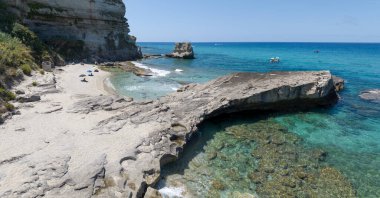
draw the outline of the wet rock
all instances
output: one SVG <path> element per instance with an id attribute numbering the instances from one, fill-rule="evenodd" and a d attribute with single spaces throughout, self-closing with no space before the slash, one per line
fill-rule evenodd
<path id="1" fill-rule="evenodd" d="M 246 193 L 237 192 L 233 192 L 232 196 L 230 197 L 233 198 L 256 198 L 258 197 L 252 194 Z"/>
<path id="2" fill-rule="evenodd" d="M 221 191 L 225 189 L 225 185 L 219 180 L 213 180 L 211 183 L 212 187 L 217 190 L 220 190 Z"/>
<path id="3" fill-rule="evenodd" d="M 325 161 L 326 158 L 328 154 L 326 151 L 319 149 L 315 150 L 312 152 L 313 157 L 319 160 L 320 161 Z"/>
<path id="4" fill-rule="evenodd" d="M 248 176 L 251 181 L 256 184 L 264 183 L 267 179 L 267 174 L 262 172 L 254 172 L 248 175 Z"/>
<path id="5" fill-rule="evenodd" d="M 377 103 L 380 103 L 380 89 L 372 89 L 374 90 L 369 90 L 361 92 L 360 97 L 361 98 L 364 100 L 366 100 Z"/>
<path id="6" fill-rule="evenodd" d="M 144 196 L 144 198 L 162 198 L 162 196 L 159 191 L 153 188 L 149 187 L 148 188 Z"/>
<path id="7" fill-rule="evenodd" d="M 343 90 L 344 88 L 345 83 L 344 79 L 341 78 L 336 76 L 332 76 L 333 82 L 334 82 L 335 90 L 338 91 L 338 92 Z"/>
<path id="8" fill-rule="evenodd" d="M 168 54 L 165 56 L 169 57 L 174 58 L 191 59 L 195 59 L 194 54 L 193 48 L 191 43 L 176 43 L 175 48 L 172 54 Z"/>

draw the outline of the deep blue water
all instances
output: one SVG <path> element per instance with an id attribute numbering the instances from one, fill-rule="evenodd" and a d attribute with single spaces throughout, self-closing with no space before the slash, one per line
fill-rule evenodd
<path id="1" fill-rule="evenodd" d="M 346 89 L 340 93 L 341 99 L 337 105 L 329 109 L 317 110 L 306 113 L 296 113 L 278 116 L 275 119 L 290 131 L 301 136 L 304 140 L 305 147 L 322 148 L 329 152 L 328 163 L 340 170 L 355 186 L 360 197 L 380 197 L 380 142 L 380 105 L 362 100 L 358 96 L 360 92 L 369 89 L 380 88 L 380 44 L 323 43 L 193 43 L 196 56 L 195 60 L 181 60 L 164 58 L 143 60 L 139 62 L 149 67 L 167 71 L 167 73 L 161 71 L 160 75 L 148 78 L 142 78 L 123 73 L 115 75 L 111 81 L 119 93 L 135 97 L 136 99 L 155 98 L 173 91 L 184 83 L 195 82 L 201 83 L 232 72 L 251 71 L 255 72 L 278 71 L 289 71 L 330 70 L 333 74 L 346 79 Z M 161 54 L 170 53 L 175 43 L 139 43 L 144 53 L 149 54 Z M 282 61 L 278 64 L 269 64 L 270 57 L 280 57 Z M 318 49 L 321 53 L 313 53 Z M 184 70 L 176 73 L 176 69 Z"/>

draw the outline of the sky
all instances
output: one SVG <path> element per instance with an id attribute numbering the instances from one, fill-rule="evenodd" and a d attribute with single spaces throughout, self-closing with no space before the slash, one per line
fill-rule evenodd
<path id="1" fill-rule="evenodd" d="M 131 34 L 136 36 L 139 42 L 181 42 L 185 41 L 194 42 L 380 42 L 380 0 L 260 0 L 133 0 L 123 0 L 126 5 L 126 14 L 131 30 Z"/>

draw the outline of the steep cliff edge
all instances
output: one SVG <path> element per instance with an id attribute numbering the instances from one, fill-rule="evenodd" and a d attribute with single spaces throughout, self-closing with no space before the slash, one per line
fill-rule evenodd
<path id="1" fill-rule="evenodd" d="M 136 38 L 128 34 L 130 31 L 125 15 L 125 6 L 122 0 L 85 0 L 81 1 L 61 0 L 0 0 L 9 5 L 11 11 L 23 18 L 23 22 L 32 30 L 44 41 L 50 45 L 53 49 L 61 54 L 68 59 L 79 59 L 91 57 L 91 60 L 129 60 L 141 57 L 141 53 L 139 49 L 135 44 Z"/>

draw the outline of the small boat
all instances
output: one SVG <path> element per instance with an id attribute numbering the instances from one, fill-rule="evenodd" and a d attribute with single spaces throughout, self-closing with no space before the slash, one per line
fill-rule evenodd
<path id="1" fill-rule="evenodd" d="M 280 58 L 278 57 L 273 57 L 270 59 L 270 63 L 279 63 L 280 62 Z"/>

